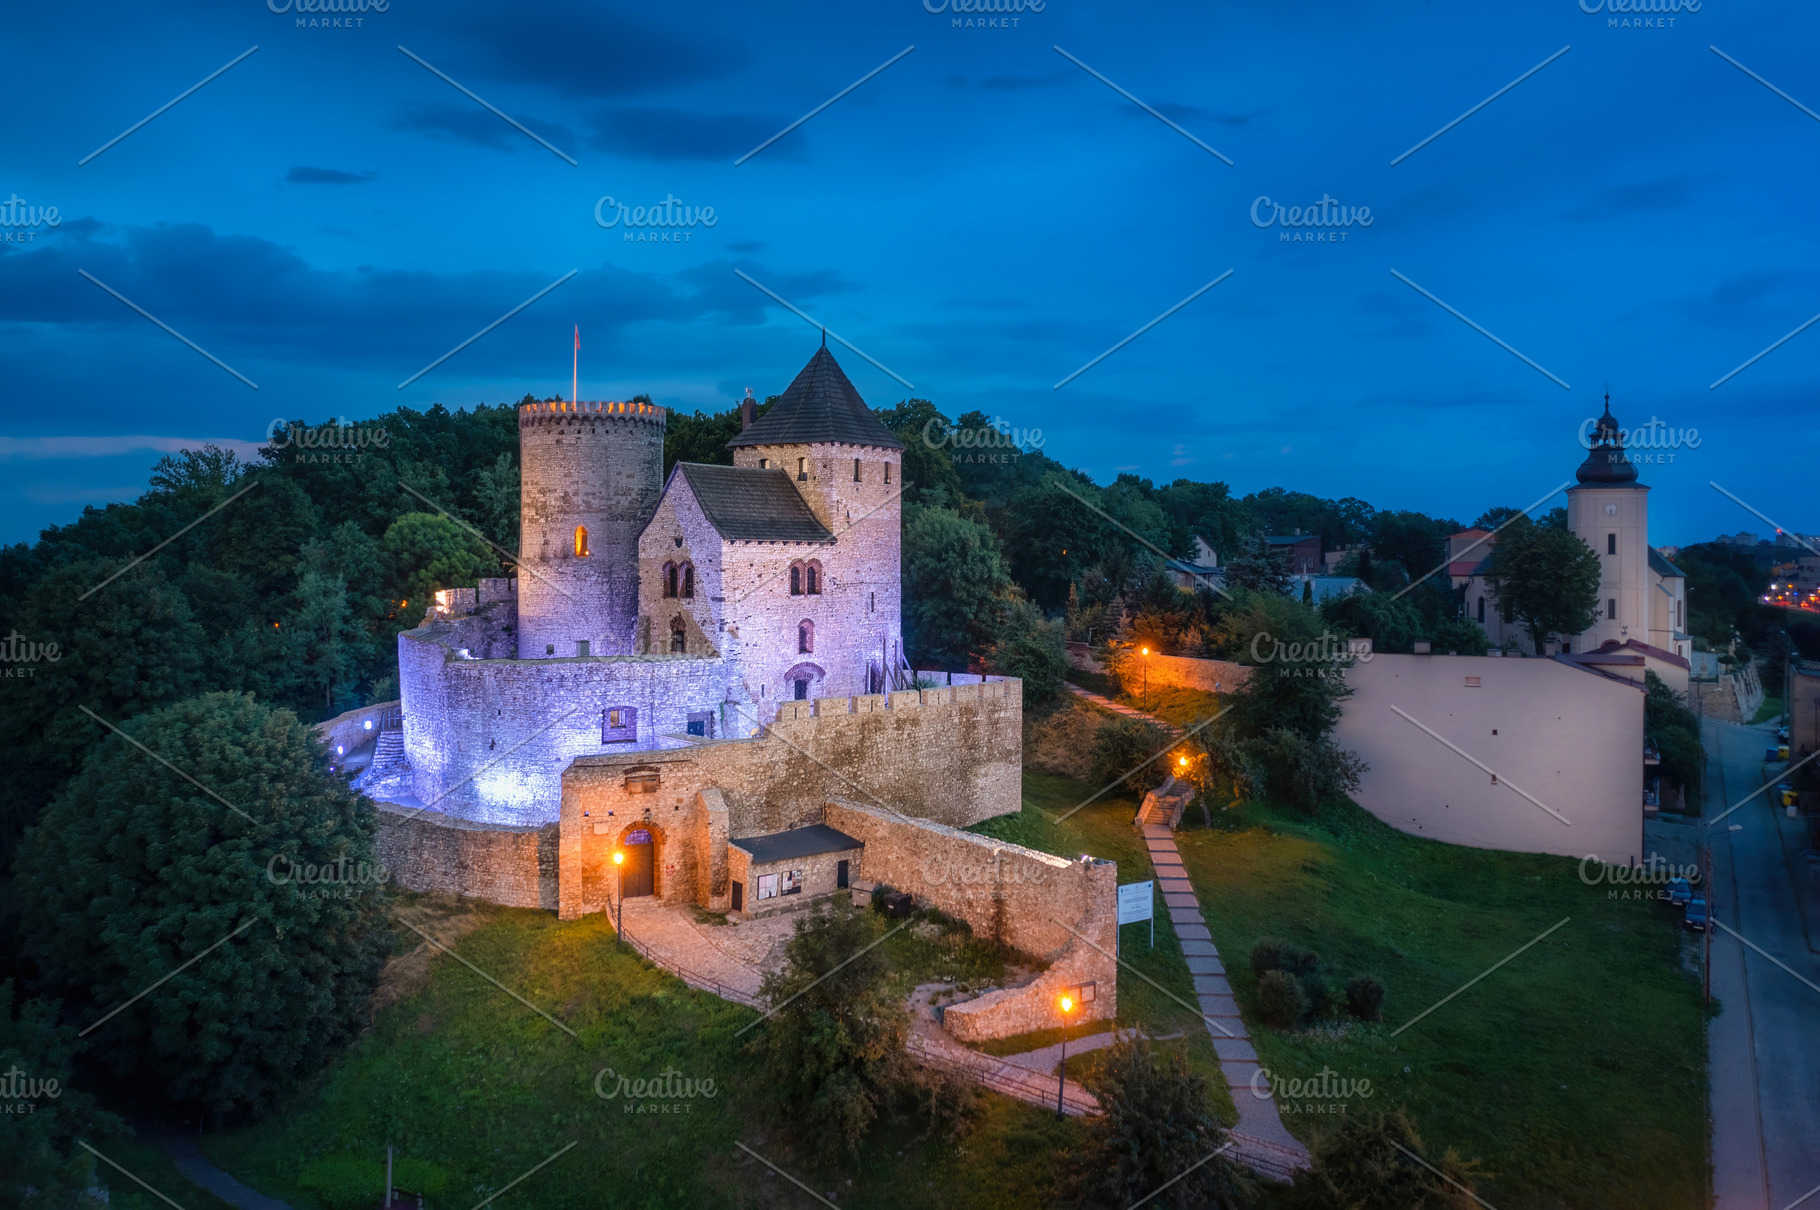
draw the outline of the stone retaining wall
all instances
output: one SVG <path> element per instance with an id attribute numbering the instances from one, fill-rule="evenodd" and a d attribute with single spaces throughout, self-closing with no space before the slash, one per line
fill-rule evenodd
<path id="1" fill-rule="evenodd" d="M 918 900 L 968 922 L 974 932 L 1050 962 L 1049 968 L 1027 986 L 993 991 L 945 1009 L 944 1022 L 950 1034 L 963 1041 L 1009 1036 L 1062 1024 L 1055 1002 L 1061 993 L 1091 982 L 1097 992 L 1076 1019 L 1084 1022 L 1116 1016 L 1116 864 L 1107 861 L 1075 862 L 924 819 L 908 818 L 853 801 L 832 800 L 825 805 L 825 823 L 863 841 L 866 879 L 912 893 Z"/>
<path id="2" fill-rule="evenodd" d="M 380 801 L 378 808 L 377 846 L 380 859 L 396 884 L 411 890 L 469 896 L 512 907 L 555 909 L 558 905 L 558 825 L 519 827 L 479 825 L 434 811 L 419 811 Z"/>

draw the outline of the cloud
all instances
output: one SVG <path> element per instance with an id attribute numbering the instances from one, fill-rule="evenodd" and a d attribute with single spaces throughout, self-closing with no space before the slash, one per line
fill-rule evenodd
<path id="1" fill-rule="evenodd" d="M 706 32 L 701 19 L 688 19 L 673 25 L 654 20 L 642 7 L 562 4 L 549 0 L 531 0 L 504 8 L 491 3 L 474 7 L 455 26 L 471 40 L 467 56 L 489 77 L 544 87 L 569 96 L 592 98 L 635 96 L 732 74 L 747 62 L 748 54 L 735 39 Z"/>
<path id="2" fill-rule="evenodd" d="M 365 183 L 374 179 L 376 174 L 372 172 L 354 173 L 334 169 L 305 166 L 295 166 L 290 169 L 284 179 L 287 183 L 344 185 Z"/>
<path id="3" fill-rule="evenodd" d="M 1214 110 L 1208 110 L 1167 102 L 1145 102 L 1173 121 L 1184 125 L 1190 122 L 1212 123 L 1235 127 L 1245 126 L 1268 111 L 1259 109 L 1245 113 L 1232 113 Z M 1140 108 L 1126 104 L 1122 108 L 1131 116 L 1155 119 Z"/>
<path id="4" fill-rule="evenodd" d="M 666 108 L 626 106 L 596 111 L 592 118 L 593 133 L 589 142 L 595 149 L 631 157 L 656 161 L 732 159 L 747 152 L 788 125 L 790 119 L 746 114 L 709 114 Z M 804 143 L 799 139 L 787 139 L 766 149 L 767 157 L 802 160 Z"/>
<path id="5" fill-rule="evenodd" d="M 1575 222 L 1594 222 L 1625 218 L 1639 213 L 1678 210 L 1687 205 L 1696 187 L 1701 183 L 1700 178 L 1689 174 L 1659 180 L 1612 187 L 1604 190 L 1592 200 L 1566 212 L 1563 217 Z"/>
<path id="6" fill-rule="evenodd" d="M 526 148 L 546 154 L 537 144 L 496 115 L 476 106 L 439 102 L 409 107 L 394 117 L 391 124 L 394 128 L 443 135 L 480 146 L 510 151 Z M 514 119 L 558 148 L 568 150 L 578 145 L 574 132 L 560 124 L 517 113 Z"/>
<path id="7" fill-rule="evenodd" d="M 1036 75 L 1002 75 L 989 77 L 980 83 L 981 89 L 997 91 L 1020 91 L 1054 86 L 1079 73 L 1072 70 L 1061 70 L 1055 72 Z M 965 77 L 955 77 L 961 84 L 965 84 Z"/>

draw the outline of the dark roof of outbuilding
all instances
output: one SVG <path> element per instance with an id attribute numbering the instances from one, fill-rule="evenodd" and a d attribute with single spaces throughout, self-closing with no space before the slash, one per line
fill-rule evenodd
<path id="1" fill-rule="evenodd" d="M 678 462 L 676 469 L 686 480 L 691 492 L 720 537 L 730 540 L 781 541 L 833 543 L 834 535 L 822 525 L 783 470 Z"/>
<path id="2" fill-rule="evenodd" d="M 1649 548 L 1649 565 L 1652 571 L 1658 575 L 1667 578 L 1685 578 L 1685 573 L 1667 558 L 1654 548 Z"/>
<path id="3" fill-rule="evenodd" d="M 749 428 L 728 443 L 728 448 L 784 444 L 839 443 L 889 449 L 904 449 L 904 445 L 871 411 L 825 346 L 818 351 L 776 402 Z"/>
<path id="4" fill-rule="evenodd" d="M 768 835 L 730 839 L 728 843 L 749 854 L 754 865 L 863 848 L 863 842 L 828 825 L 816 824 Z"/>

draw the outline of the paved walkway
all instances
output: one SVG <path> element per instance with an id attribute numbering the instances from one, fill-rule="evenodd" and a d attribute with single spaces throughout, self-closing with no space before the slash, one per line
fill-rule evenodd
<path id="1" fill-rule="evenodd" d="M 1233 1134 L 1239 1145 L 1235 1150 L 1242 1159 L 1251 1151 L 1265 1153 L 1280 1166 L 1306 1167 L 1309 1157 L 1305 1147 L 1284 1128 L 1273 1098 L 1254 1094 L 1251 1081 L 1261 1066 L 1209 932 L 1170 829 L 1162 824 L 1143 824 L 1142 832 L 1169 915 L 1181 944 L 1203 1016 L 1240 1118 Z"/>
<path id="2" fill-rule="evenodd" d="M 1064 683 L 1068 691 L 1100 708 L 1159 727 L 1173 737 L 1183 734 L 1185 729 L 1177 726 L 1161 718 L 1116 702 L 1104 696 L 1070 683 Z"/>
<path id="3" fill-rule="evenodd" d="M 1716 931 L 1712 951 L 1712 992 L 1724 1009 L 1708 1026 L 1714 1195 L 1716 1210 L 1783 1210 L 1810 1194 L 1820 1199 L 1820 967 L 1803 922 L 1802 895 L 1790 871 L 1791 847 L 1796 866 L 1806 865 L 1798 850 L 1806 840 L 1766 791 L 1712 826 Z M 1705 819 L 1712 820 L 1764 784 L 1761 757 L 1772 730 L 1707 719 L 1702 729 L 1711 754 Z"/>
<path id="4" fill-rule="evenodd" d="M 214 1166 L 200 1147 L 193 1133 L 172 1127 L 140 1124 L 135 1128 L 140 1137 L 168 1155 L 179 1172 L 195 1184 L 222 1200 L 243 1210 L 292 1210 L 288 1203 L 266 1196 L 240 1182 L 226 1172 Z"/>

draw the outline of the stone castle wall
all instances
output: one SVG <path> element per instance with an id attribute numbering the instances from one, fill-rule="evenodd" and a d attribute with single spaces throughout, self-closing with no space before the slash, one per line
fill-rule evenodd
<path id="1" fill-rule="evenodd" d="M 865 802 L 958 827 L 1021 809 L 1022 682 L 1005 679 L 976 685 L 782 704 L 773 723 L 756 739 L 708 742 L 688 749 L 589 756 L 577 760 L 562 777 L 563 917 L 594 911 L 587 887 L 626 827 L 642 824 L 678 838 L 706 835 L 709 824 L 696 818 L 698 800 L 724 802 L 728 837 L 763 835 L 823 821 L 826 801 L 836 797 Z M 656 869 L 659 897 L 727 907 L 725 868 L 707 874 L 704 856 L 683 851 Z"/>
<path id="2" fill-rule="evenodd" d="M 978 936 L 988 937 L 1049 962 L 1049 968 L 1025 987 L 1000 989 L 945 1009 L 944 1024 L 961 1041 L 1010 1036 L 1063 1024 L 1056 1002 L 1061 994 L 1093 983 L 1095 998 L 1082 1004 L 1075 1021 L 1110 1019 L 1116 1015 L 1116 864 L 1106 861 L 1073 861 L 921 819 L 906 818 L 853 801 L 830 801 L 825 808 L 825 823 L 863 841 L 867 879 L 910 892 L 919 900 L 966 921 Z"/>
<path id="3" fill-rule="evenodd" d="M 380 859 L 394 882 L 411 890 L 469 896 L 508 906 L 552 910 L 558 905 L 558 826 L 518 828 L 476 825 L 432 811 L 417 812 L 383 801 L 378 806 L 377 845 Z"/>
<path id="4" fill-rule="evenodd" d="M 541 825 L 557 819 L 563 769 L 575 758 L 626 748 L 648 749 L 683 742 L 690 712 L 720 712 L 724 671 L 718 660 L 683 656 L 575 657 L 533 660 L 461 658 L 451 650 L 462 627 L 484 625 L 484 616 L 427 626 L 401 634 L 399 644 L 405 752 L 411 766 L 413 795 L 423 804 L 467 819 L 507 825 Z M 636 740 L 627 744 L 602 743 L 602 713 L 621 706 L 636 709 Z"/>

